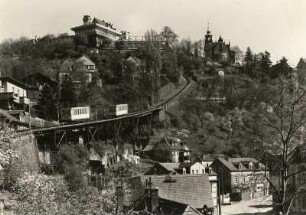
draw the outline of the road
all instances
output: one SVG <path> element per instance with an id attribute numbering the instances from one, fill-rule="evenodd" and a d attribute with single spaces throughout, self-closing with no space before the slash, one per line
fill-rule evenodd
<path id="1" fill-rule="evenodd" d="M 237 203 L 233 203 L 230 205 L 222 205 L 221 212 L 222 210 L 222 215 L 230 215 L 237 214 L 241 215 L 258 214 L 262 215 L 267 214 L 271 214 L 272 208 L 272 196 L 267 196 L 269 197 L 263 197 L 246 201 L 242 201 Z"/>

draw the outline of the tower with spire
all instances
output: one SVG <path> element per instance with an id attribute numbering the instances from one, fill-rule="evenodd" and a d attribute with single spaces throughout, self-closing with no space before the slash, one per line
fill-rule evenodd
<path id="1" fill-rule="evenodd" d="M 205 37 L 205 43 L 204 47 L 205 57 L 208 60 L 220 63 L 229 63 L 231 64 L 235 62 L 235 52 L 231 50 L 230 43 L 226 44 L 220 34 L 218 41 L 214 42 L 213 37 L 211 33 L 209 23 L 208 24 L 208 25 Z"/>
<path id="2" fill-rule="evenodd" d="M 208 22 L 207 31 L 205 37 L 205 42 L 204 47 L 205 57 L 211 59 L 212 59 L 213 55 L 213 37 L 210 31 L 209 27 L 209 23 Z"/>

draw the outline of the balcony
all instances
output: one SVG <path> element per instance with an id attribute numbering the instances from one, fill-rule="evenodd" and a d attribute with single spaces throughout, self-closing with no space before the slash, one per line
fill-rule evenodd
<path id="1" fill-rule="evenodd" d="M 2 100 L 6 100 L 10 99 L 15 98 L 13 92 L 0 92 L 0 99 Z"/>
<path id="2" fill-rule="evenodd" d="M 30 103 L 30 99 L 29 99 L 25 97 L 19 97 L 19 103 L 24 104 L 25 104 L 29 105 Z"/>

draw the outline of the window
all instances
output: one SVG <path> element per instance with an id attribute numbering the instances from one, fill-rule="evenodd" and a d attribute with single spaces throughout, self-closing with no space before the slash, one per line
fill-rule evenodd
<path id="1" fill-rule="evenodd" d="M 237 184 L 238 184 L 238 178 L 236 176 L 234 179 L 234 183 Z"/>
<path id="2" fill-rule="evenodd" d="M 305 173 L 301 173 L 301 182 L 302 184 L 306 183 L 306 173 L 304 172 Z"/>
<path id="3" fill-rule="evenodd" d="M 253 168 L 253 163 L 251 161 L 249 164 L 249 169 L 252 170 Z"/>
<path id="4" fill-rule="evenodd" d="M 242 170 L 243 168 L 242 164 L 240 162 L 239 166 L 239 170 Z"/>
<path id="5" fill-rule="evenodd" d="M 205 174 L 205 170 L 203 168 L 202 170 L 202 174 Z"/>
<path id="6" fill-rule="evenodd" d="M 192 174 L 194 174 L 194 170 L 192 170 Z"/>
<path id="7" fill-rule="evenodd" d="M 196 170 L 196 174 L 198 174 L 198 170 Z"/>

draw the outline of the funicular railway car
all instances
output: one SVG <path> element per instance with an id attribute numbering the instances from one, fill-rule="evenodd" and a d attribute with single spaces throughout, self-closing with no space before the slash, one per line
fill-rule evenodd
<path id="1" fill-rule="evenodd" d="M 90 107 L 88 106 L 84 106 L 86 107 L 74 107 L 68 108 L 61 110 L 61 121 L 79 121 L 86 120 L 90 119 Z"/>
<path id="2" fill-rule="evenodd" d="M 128 114 L 128 104 L 119 104 L 111 106 L 109 108 L 109 115 L 114 116 L 120 116 Z"/>

